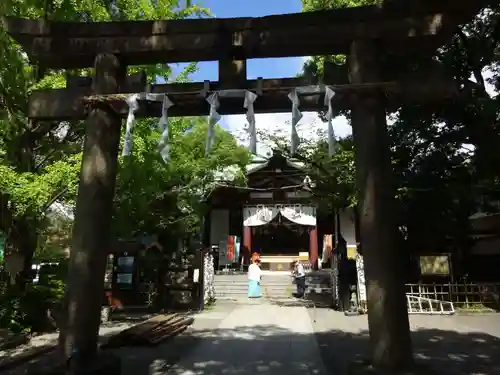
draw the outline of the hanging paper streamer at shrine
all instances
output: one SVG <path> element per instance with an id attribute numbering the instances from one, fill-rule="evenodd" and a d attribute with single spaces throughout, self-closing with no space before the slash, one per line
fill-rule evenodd
<path id="1" fill-rule="evenodd" d="M 210 109 L 208 123 L 208 131 L 205 150 L 205 156 L 208 156 L 213 146 L 214 138 L 214 127 L 217 122 L 221 119 L 221 115 L 217 111 L 219 104 L 219 100 L 218 93 L 212 93 L 206 100 L 210 105 Z"/>
<path id="2" fill-rule="evenodd" d="M 235 244 L 234 249 L 235 247 L 235 259 L 237 262 L 240 258 L 241 241 L 240 237 L 236 236 L 234 236 L 235 240 L 234 239 Z"/>
<path id="3" fill-rule="evenodd" d="M 292 103 L 292 118 L 291 141 L 291 147 L 290 151 L 293 156 L 297 151 L 300 141 L 297 131 L 297 123 L 301 120 L 303 116 L 299 109 L 300 101 L 296 89 L 289 93 L 288 97 Z"/>
<path id="4" fill-rule="evenodd" d="M 325 104 L 328 108 L 327 115 L 326 115 L 328 122 L 328 150 L 329 156 L 333 156 L 335 152 L 335 136 L 332 121 L 333 117 L 333 111 L 332 100 L 335 96 L 335 92 L 331 88 L 327 86 L 325 93 Z"/>
<path id="5" fill-rule="evenodd" d="M 257 98 L 257 94 L 250 91 L 245 91 L 244 106 L 247 109 L 246 118 L 249 124 L 248 130 L 249 138 L 249 149 L 252 154 L 257 154 L 257 143 L 256 124 L 254 108 L 254 103 Z"/>
<path id="6" fill-rule="evenodd" d="M 166 163 L 170 159 L 169 148 L 168 140 L 169 140 L 169 127 L 168 109 L 174 104 L 170 100 L 166 94 L 163 96 L 162 111 L 162 115 L 159 121 L 158 126 L 159 130 L 162 132 L 158 146 L 159 151 L 162 158 Z"/>
<path id="7" fill-rule="evenodd" d="M 167 112 L 170 107 L 174 105 L 170 100 L 166 94 L 141 93 L 138 99 L 143 100 L 151 101 L 162 102 L 162 115 L 158 123 L 158 127 L 162 134 L 159 142 L 158 147 L 160 154 L 165 162 L 167 162 L 169 158 L 168 135 L 168 123 L 169 121 Z"/>
<path id="8" fill-rule="evenodd" d="M 130 96 L 125 100 L 128 105 L 129 109 L 127 118 L 126 123 L 126 130 L 124 138 L 124 144 L 122 152 L 122 156 L 130 156 L 133 144 L 132 132 L 135 121 L 135 113 L 139 107 L 137 100 L 139 95 L 135 94 Z"/>

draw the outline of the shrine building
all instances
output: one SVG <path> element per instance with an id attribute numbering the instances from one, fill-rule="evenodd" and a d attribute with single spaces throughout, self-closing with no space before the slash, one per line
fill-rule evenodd
<path id="1" fill-rule="evenodd" d="M 350 209 L 342 210 L 338 215 L 316 206 L 311 192 L 307 187 L 308 177 L 305 172 L 303 164 L 296 160 L 286 158 L 276 151 L 269 159 L 255 158 L 247 167 L 247 187 L 220 186 L 213 191 L 209 198 L 210 211 L 206 218 L 205 235 L 209 240 L 210 244 L 220 246 L 230 235 L 241 238 L 239 258 L 233 260 L 233 266 L 249 263 L 250 255 L 255 252 L 259 253 L 263 270 L 288 271 L 294 259 L 299 259 L 315 265 L 321 262 L 323 250 L 326 246 L 333 246 L 335 229 L 340 227 L 340 232 L 346 241 L 349 255 L 354 256 L 356 246 L 354 216 Z M 335 216 L 339 217 L 339 225 L 335 225 Z"/>

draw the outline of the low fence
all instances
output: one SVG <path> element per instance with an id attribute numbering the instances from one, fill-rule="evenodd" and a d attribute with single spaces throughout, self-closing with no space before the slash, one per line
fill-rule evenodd
<path id="1" fill-rule="evenodd" d="M 412 296 L 434 299 L 436 300 L 452 302 L 456 308 L 471 309 L 483 307 L 491 308 L 496 310 L 500 310 L 500 284 L 476 283 L 450 283 L 446 284 L 406 284 L 406 294 Z"/>

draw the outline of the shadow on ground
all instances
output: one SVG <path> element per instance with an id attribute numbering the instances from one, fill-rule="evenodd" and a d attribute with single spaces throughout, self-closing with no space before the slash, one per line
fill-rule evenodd
<path id="1" fill-rule="evenodd" d="M 296 334 L 279 327 L 262 325 L 263 326 L 243 327 L 234 330 L 212 329 L 189 333 L 175 338 L 156 349 L 136 348 L 120 349 L 124 375 L 183 374 L 211 375 L 220 374 L 271 374 L 275 375 L 312 374 L 346 374 L 349 363 L 359 359 L 367 359 L 368 349 L 368 333 L 364 331 L 354 334 L 338 331 L 318 332 L 314 334 Z M 420 329 L 413 332 L 414 352 L 418 361 L 440 374 L 466 375 L 479 374 L 489 375 L 500 374 L 500 339 L 484 333 L 472 333 L 462 334 L 457 332 L 434 329 Z M 322 361 L 316 352 L 319 345 Z"/>
<path id="2" fill-rule="evenodd" d="M 189 330 L 155 348 L 131 347 L 111 350 L 122 358 L 122 375 L 249 375 L 260 374 L 264 375 L 329 374 L 341 375 L 346 374 L 350 364 L 368 357 L 369 345 L 366 316 L 346 317 L 342 314 L 328 309 L 304 309 L 293 307 L 238 306 L 228 303 L 218 305 L 196 316 L 195 322 Z M 500 375 L 500 317 L 495 315 L 488 317 L 458 316 L 414 316 L 410 318 L 415 357 L 426 368 L 435 369 L 424 374 L 461 375 Z M 21 373 L 12 371 L 7 374 L 17 375 Z"/>
<path id="3" fill-rule="evenodd" d="M 18 347 L 11 350 L 0 353 L 0 373 L 3 375 L 25 375 L 33 370 L 40 371 L 53 367 L 55 363 L 61 362 L 59 352 L 55 350 L 58 339 L 58 332 L 45 335 L 45 341 L 36 345 L 26 345 L 23 347 Z M 104 343 L 111 337 L 115 335 L 120 331 L 130 327 L 130 324 L 118 322 L 101 325 L 101 331 L 99 339 L 99 343 Z"/>
<path id="4" fill-rule="evenodd" d="M 461 333 L 436 329 L 419 329 L 412 332 L 413 351 L 417 363 L 440 374 L 465 375 L 487 375 L 500 374 L 500 358 L 497 353 L 500 349 L 500 339 L 484 333 Z M 340 331 L 331 331 L 316 334 L 322 357 L 326 367 L 332 372 L 341 374 L 345 373 L 350 364 L 358 360 L 365 360 L 369 355 L 369 339 L 368 330 L 355 334 L 350 334 Z"/>

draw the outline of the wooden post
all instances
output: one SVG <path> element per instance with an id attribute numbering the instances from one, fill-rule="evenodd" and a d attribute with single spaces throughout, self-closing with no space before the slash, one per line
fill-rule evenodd
<path id="1" fill-rule="evenodd" d="M 357 185 L 360 192 L 359 214 L 360 218 L 360 236 L 364 259 L 367 288 L 368 322 L 372 349 L 372 366 L 390 370 L 399 370 L 412 365 L 412 350 L 404 286 L 402 257 L 401 253 L 404 249 L 397 248 L 397 230 L 395 220 L 395 195 L 388 142 L 386 113 L 382 96 L 373 93 L 367 95 L 359 94 L 356 106 L 352 108 L 352 122 L 356 156 Z M 349 57 L 350 79 L 352 83 L 364 83 L 373 82 L 378 79 L 378 63 L 376 59 L 376 44 L 372 42 L 356 42 L 352 44 Z"/>
<path id="2" fill-rule="evenodd" d="M 223 87 L 228 87 L 232 89 L 240 89 L 245 87 L 246 81 L 246 60 L 219 60 L 219 81 Z"/>
<path id="3" fill-rule="evenodd" d="M 66 300 L 67 318 L 65 333 L 61 333 L 63 347 L 67 356 L 73 355 L 72 361 L 82 363 L 96 354 L 100 317 L 100 313 L 103 297 L 103 287 L 106 258 L 110 238 L 110 230 L 117 166 L 117 157 L 120 137 L 121 119 L 104 103 L 93 103 L 90 107 L 87 120 L 83 155 L 73 231 Z M 98 94 L 110 94 L 118 92 L 126 71 L 115 55 L 101 54 L 95 58 L 95 74 L 93 82 L 93 93 Z"/>
<path id="4" fill-rule="evenodd" d="M 203 248 L 211 250 L 211 246 L 212 246 L 210 237 L 212 224 L 211 221 L 211 209 L 204 213 L 202 217 L 201 228 L 202 246 Z"/>
<path id="5" fill-rule="evenodd" d="M 219 81 L 222 87 L 226 89 L 240 89 L 245 88 L 247 71 L 246 60 L 237 60 L 233 59 L 233 48 L 243 47 L 244 37 L 242 33 L 233 33 L 229 30 L 221 29 L 222 36 L 220 40 L 221 44 L 220 49 L 224 56 L 218 63 Z"/>
<path id="6" fill-rule="evenodd" d="M 243 238 L 244 258 L 244 264 L 248 264 L 252 261 L 250 261 L 252 253 L 251 245 L 252 241 L 252 231 L 250 226 L 243 226 Z"/>

